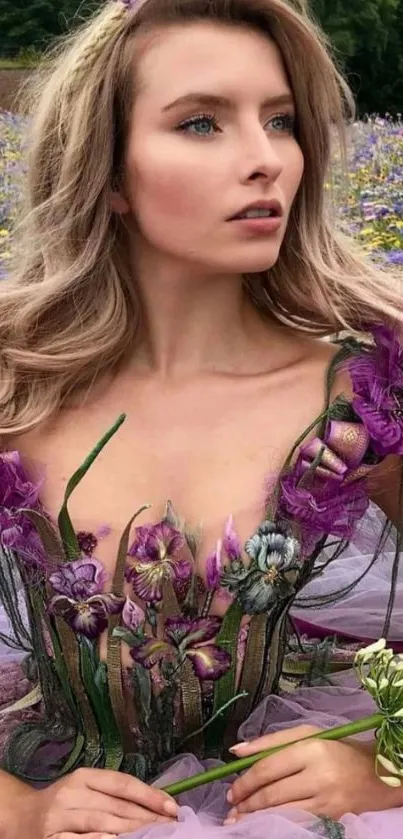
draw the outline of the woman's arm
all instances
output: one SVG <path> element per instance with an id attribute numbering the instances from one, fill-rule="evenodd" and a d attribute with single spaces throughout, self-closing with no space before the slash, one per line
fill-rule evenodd
<path id="1" fill-rule="evenodd" d="M 0 769 L 0 839 L 13 839 L 19 829 L 16 824 L 16 822 L 20 823 L 20 816 L 26 809 L 27 815 L 34 795 L 34 790 L 29 786 L 8 773 Z M 32 834 L 32 825 L 29 833 L 32 839 L 36 839 L 36 836 Z"/>

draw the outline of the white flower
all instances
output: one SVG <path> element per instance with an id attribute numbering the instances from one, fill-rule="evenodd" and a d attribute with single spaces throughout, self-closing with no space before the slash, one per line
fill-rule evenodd
<path id="1" fill-rule="evenodd" d="M 376 757 L 378 762 L 389 772 L 393 775 L 401 775 L 400 770 L 396 767 L 394 763 L 383 755 L 378 753 Z"/>
<path id="2" fill-rule="evenodd" d="M 391 787 L 398 788 L 396 787 L 401 787 L 401 783 L 402 783 L 400 779 L 394 776 L 379 776 L 379 778 L 382 782 Z"/>
<path id="3" fill-rule="evenodd" d="M 379 689 L 377 683 L 374 679 L 370 677 L 367 677 L 363 679 L 363 683 L 369 690 L 370 691 Z"/>
<path id="4" fill-rule="evenodd" d="M 363 663 L 367 661 L 373 656 L 385 650 L 386 644 L 386 640 L 382 638 L 368 646 L 364 648 L 357 652 L 356 657 L 357 660 Z"/>

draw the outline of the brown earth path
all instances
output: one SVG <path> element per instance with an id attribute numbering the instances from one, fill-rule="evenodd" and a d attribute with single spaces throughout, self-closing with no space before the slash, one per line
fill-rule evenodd
<path id="1" fill-rule="evenodd" d="M 15 100 L 21 85 L 25 82 L 29 75 L 30 71 L 23 69 L 0 69 L 0 109 L 17 112 L 18 108 L 18 104 Z"/>

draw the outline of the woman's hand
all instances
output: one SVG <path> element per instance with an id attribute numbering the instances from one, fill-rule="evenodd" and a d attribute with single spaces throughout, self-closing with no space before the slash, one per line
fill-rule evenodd
<path id="1" fill-rule="evenodd" d="M 232 807 L 225 822 L 232 823 L 242 818 L 245 814 L 268 808 L 287 806 L 305 810 L 319 816 L 327 816 L 336 820 L 348 812 L 358 814 L 368 811 L 382 810 L 403 805 L 403 793 L 401 789 L 391 788 L 378 779 L 375 773 L 375 763 L 374 750 L 366 745 L 349 741 L 330 741 L 315 739 L 293 745 L 255 764 L 234 782 L 228 794 L 228 800 Z M 317 733 L 321 730 L 310 726 L 302 726 L 262 737 L 244 745 L 240 744 L 232 749 L 237 757 L 242 757 Z M 388 775 L 385 769 L 382 774 Z"/>
<path id="2" fill-rule="evenodd" d="M 42 790 L 29 790 L 22 798 L 15 822 L 15 832 L 7 833 L 8 838 L 29 835 L 35 839 L 98 839 L 105 836 L 109 837 L 132 832 L 150 823 L 172 821 L 176 818 L 177 806 L 174 800 L 165 793 L 126 774 L 102 769 L 81 768 Z"/>

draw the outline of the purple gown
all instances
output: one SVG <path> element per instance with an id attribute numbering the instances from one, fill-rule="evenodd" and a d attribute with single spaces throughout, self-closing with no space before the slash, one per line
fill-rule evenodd
<path id="1" fill-rule="evenodd" d="M 79 552 L 63 565 L 56 565 L 48 535 L 46 551 L 33 521 L 21 518 L 21 507 L 47 517 L 40 505 L 39 490 L 24 472 L 17 451 L 0 456 L 0 751 L 6 767 L 45 784 L 72 752 L 76 732 L 62 742 L 52 729 L 28 757 L 14 734 L 39 729 L 53 697 L 46 694 L 46 678 L 61 692 L 62 670 L 74 694 L 77 684 L 57 651 L 69 637 L 86 669 L 87 727 L 83 726 L 84 742 L 71 765 L 97 765 L 129 771 L 161 787 L 225 760 L 219 729 L 212 724 L 209 748 L 199 746 L 197 718 L 209 726 L 215 711 L 243 685 L 249 692 L 240 713 L 229 711 L 227 744 L 306 723 L 328 728 L 375 713 L 373 699 L 358 686 L 352 668 L 355 651 L 381 636 L 388 613 L 388 641 L 397 651 L 403 650 L 403 574 L 398 563 L 400 546 L 394 528 L 385 529 L 385 516 L 369 502 L 365 477 L 388 454 L 403 454 L 403 411 L 395 409 L 403 391 L 403 350 L 390 330 L 374 329 L 375 349 L 352 345 L 348 352 L 355 399 L 329 405 L 326 423 L 298 449 L 295 464 L 281 475 L 276 516 L 266 518 L 245 545 L 246 561 L 231 518 L 227 521 L 222 544 L 206 561 L 207 585 L 202 592 L 204 611 L 195 615 L 194 542 L 182 532 L 170 508 L 161 522 L 136 528 L 136 540 L 123 552 L 129 563 L 115 573 L 113 593 L 104 594 L 105 572 L 93 553 L 97 540 L 90 534 L 76 534 Z M 265 810 L 249 815 L 234 825 L 223 826 L 229 807 L 225 800 L 231 779 L 207 785 L 179 797 L 179 822 L 142 828 L 125 839 L 231 839 L 317 839 L 400 839 L 403 835 L 403 808 L 357 815 L 347 813 L 337 822 L 291 808 Z M 112 635 L 130 646 L 134 669 L 122 676 L 97 660 L 95 639 L 111 622 L 117 629 Z M 119 687 L 129 680 L 133 698 L 141 694 L 147 713 L 125 721 L 139 751 L 124 753 L 119 725 Z M 223 622 L 209 612 L 214 592 L 225 590 L 234 627 L 232 641 L 225 644 L 220 633 Z M 167 727 L 161 736 L 148 723 L 154 712 L 164 725 L 167 719 L 179 719 L 186 743 L 179 749 L 174 728 Z M 120 597 L 124 577 L 133 587 L 133 600 Z M 272 646 L 273 626 L 278 627 L 283 646 Z M 54 591 L 45 609 L 43 579 Z M 155 748 L 155 762 L 146 765 L 147 752 Z M 268 677 L 273 660 L 278 663 L 276 678 Z M 234 659 L 240 663 L 241 675 L 235 680 Z M 248 632 L 240 621 L 245 614 L 250 620 Z M 25 708 L 14 704 L 29 694 Z M 41 695 L 30 694 L 40 680 Z M 183 685 L 192 686 L 192 703 Z M 36 656 L 28 656 L 31 637 Z M 69 707 L 69 692 L 59 693 Z M 97 689 L 87 680 L 93 671 Z M 42 621 L 34 619 L 43 604 Z M 174 682 L 179 665 L 182 682 Z M 267 642 L 259 647 L 262 631 Z M 390 599 L 393 577 L 394 602 Z"/>

